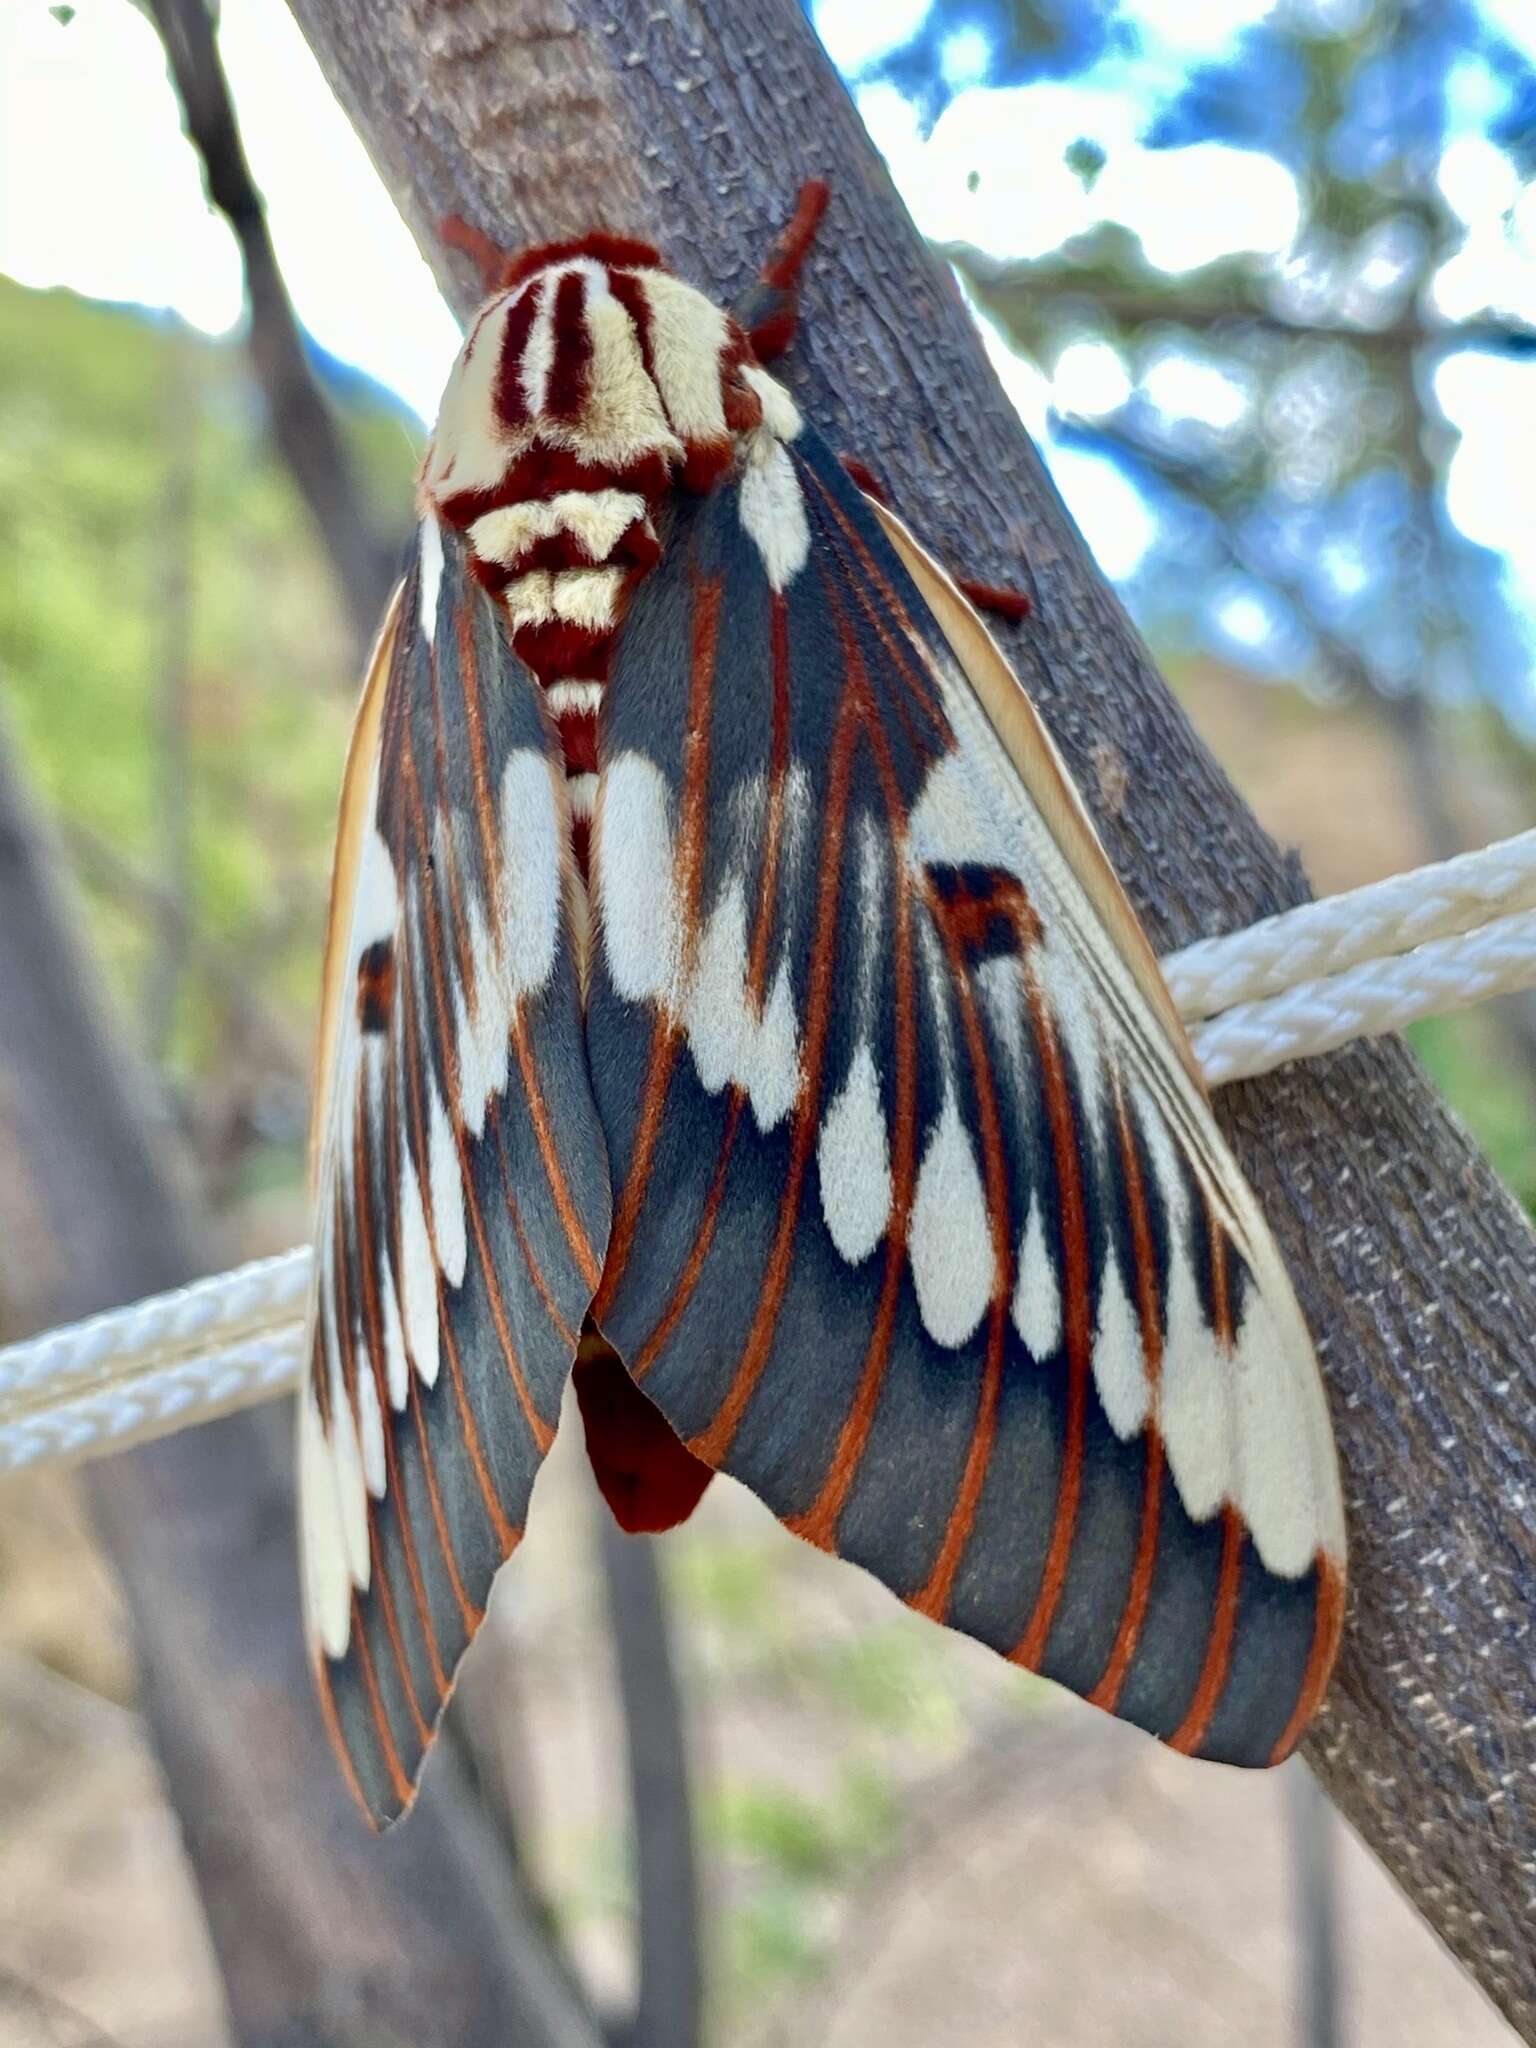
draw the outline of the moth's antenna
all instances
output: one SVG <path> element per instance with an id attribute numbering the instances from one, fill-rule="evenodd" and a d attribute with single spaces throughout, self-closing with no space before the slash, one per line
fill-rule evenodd
<path id="1" fill-rule="evenodd" d="M 761 273 L 761 282 L 785 293 L 797 290 L 800 272 L 813 244 L 830 200 L 830 185 L 823 179 L 811 179 L 802 184 L 794 214 L 781 235 Z"/>
<path id="2" fill-rule="evenodd" d="M 456 213 L 442 217 L 439 227 L 440 238 L 448 246 L 468 255 L 479 270 L 483 287 L 488 293 L 499 288 L 508 261 L 507 254 L 483 231 L 469 223 Z"/>
<path id="3" fill-rule="evenodd" d="M 800 275 L 830 201 L 830 188 L 826 180 L 810 179 L 802 185 L 794 213 L 771 252 L 758 280 L 736 311 L 758 359 L 765 362 L 783 353 L 793 339 L 799 317 L 798 288 Z"/>

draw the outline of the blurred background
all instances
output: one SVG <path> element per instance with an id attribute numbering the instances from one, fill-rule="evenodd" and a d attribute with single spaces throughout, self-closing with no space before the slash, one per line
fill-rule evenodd
<path id="1" fill-rule="evenodd" d="M 920 228 L 956 267 L 1010 397 L 1196 723 L 1275 837 L 1298 848 L 1318 891 L 1340 890 L 1529 826 L 1536 796 L 1536 8 L 1521 0 L 822 0 L 811 12 Z M 63 849 L 122 1030 L 149 1066 L 229 1262 L 301 1240 L 309 1056 L 334 805 L 361 653 L 405 533 L 415 468 L 456 328 L 280 0 L 223 0 L 216 50 L 161 37 L 172 6 L 9 0 L 0 17 L 0 741 L 17 759 Z M 869 1582 L 796 1544 L 724 1481 L 661 1553 L 691 1744 L 711 2044 L 1180 2043 L 1487 2043 L 1511 2038 L 1292 1766 L 1260 1782 L 1189 1768 L 901 1611 Z M 217 1978 L 140 1722 L 124 1618 L 70 1478 L 41 1476 L 0 1489 L 0 2041 L 212 2048 L 224 2040 Z M 557 1451 L 527 1543 L 494 1603 L 477 1696 L 535 1890 L 595 1994 L 622 2002 L 633 1965 L 620 1713 L 584 1475 Z M 1536 998 L 1415 1030 L 1417 1050 L 1516 1192 L 1536 1205 Z M 0 1232 L 24 1244 L 30 1222 L 0 1154 Z"/>

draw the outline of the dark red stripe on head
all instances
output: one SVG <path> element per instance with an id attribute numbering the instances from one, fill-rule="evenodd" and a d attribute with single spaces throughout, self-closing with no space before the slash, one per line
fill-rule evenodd
<path id="1" fill-rule="evenodd" d="M 621 272 L 609 278 L 610 294 L 627 312 L 634 328 L 646 375 L 654 384 L 655 372 L 653 352 L 652 316 L 649 298 L 635 276 Z"/>
<path id="2" fill-rule="evenodd" d="M 522 383 L 522 366 L 527 343 L 538 308 L 539 289 L 531 286 L 509 307 L 503 329 L 502 344 L 493 387 L 493 405 L 497 418 L 513 427 L 527 424 L 529 413 Z"/>
<path id="3" fill-rule="evenodd" d="M 578 417 L 588 397 L 592 342 L 586 316 L 587 281 L 579 272 L 568 272 L 558 279 L 552 316 L 553 336 L 552 357 L 542 411 L 555 419 L 570 420 Z"/>
<path id="4" fill-rule="evenodd" d="M 532 247 L 509 259 L 501 273 L 502 286 L 512 286 L 539 270 L 562 262 L 585 257 L 608 266 L 666 269 L 666 265 L 654 245 L 596 230 L 583 237 Z"/>

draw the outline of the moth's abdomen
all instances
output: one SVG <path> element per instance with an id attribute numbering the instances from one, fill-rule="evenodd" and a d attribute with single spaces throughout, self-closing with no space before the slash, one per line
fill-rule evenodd
<path id="1" fill-rule="evenodd" d="M 672 488 L 705 489 L 734 461 L 737 437 L 761 422 L 762 399 L 742 373 L 751 353 L 741 329 L 703 295 L 669 274 L 650 250 L 595 238 L 589 243 L 531 252 L 475 317 L 451 377 L 421 483 L 432 510 L 466 535 L 475 576 L 502 599 L 516 651 L 538 677 L 558 723 L 569 782 L 575 856 L 584 874 L 597 767 L 596 723 L 614 642 L 635 586 L 661 558 L 662 505 Z"/>

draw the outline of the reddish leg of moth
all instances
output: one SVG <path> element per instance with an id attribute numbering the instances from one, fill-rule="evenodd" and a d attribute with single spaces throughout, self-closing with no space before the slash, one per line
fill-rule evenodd
<path id="1" fill-rule="evenodd" d="M 631 1533 L 658 1533 L 687 1520 L 713 1476 L 712 1469 L 688 1451 L 652 1402 L 637 1387 L 615 1352 L 589 1324 L 583 1335 L 573 1371 L 573 1381 L 583 1419 L 589 1456 L 600 1489 L 619 1526 Z"/>
<path id="2" fill-rule="evenodd" d="M 1031 615 L 1034 603 L 1027 592 L 957 576 L 954 580 L 957 586 L 976 608 L 1016 623 Z M 839 459 L 844 470 L 863 493 L 887 509 L 894 511 L 889 495 L 871 469 L 859 457 L 843 454 Z"/>

